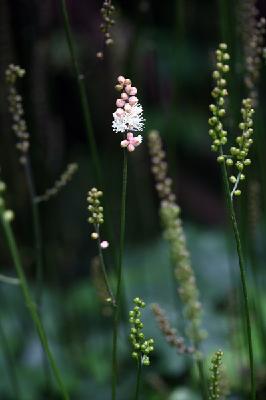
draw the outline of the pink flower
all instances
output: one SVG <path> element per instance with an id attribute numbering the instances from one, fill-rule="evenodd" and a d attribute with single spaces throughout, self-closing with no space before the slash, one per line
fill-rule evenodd
<path id="1" fill-rule="evenodd" d="M 121 99 L 126 100 L 128 100 L 128 95 L 124 92 L 122 93 L 121 94 Z"/>
<path id="2" fill-rule="evenodd" d="M 127 139 L 122 141 L 121 142 L 121 147 L 127 147 L 128 151 L 130 152 L 134 151 L 137 146 L 139 146 L 142 141 L 142 137 L 143 136 L 139 135 L 136 137 L 135 138 L 132 132 L 128 132 L 127 135 Z"/>

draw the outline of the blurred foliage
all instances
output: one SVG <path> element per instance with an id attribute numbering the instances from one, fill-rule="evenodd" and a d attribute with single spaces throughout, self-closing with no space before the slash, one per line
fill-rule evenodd
<path id="1" fill-rule="evenodd" d="M 210 74 L 213 64 L 212 52 L 221 38 L 218 2 L 204 0 L 169 1 L 164 4 L 147 0 L 115 2 L 117 12 L 113 48 L 107 51 L 103 63 L 94 57 L 102 41 L 99 29 L 101 1 L 69 0 L 68 5 L 78 54 L 88 93 L 91 115 L 103 168 L 105 195 L 116 245 L 118 238 L 122 156 L 119 146 L 120 137 L 111 131 L 112 114 L 114 110 L 115 92 L 113 88 L 117 75 L 122 73 L 136 82 L 146 118 L 146 129 L 159 128 L 165 141 L 171 174 L 185 221 L 185 228 L 204 308 L 204 324 L 209 334 L 203 350 L 208 357 L 219 348 L 223 349 L 233 399 L 243 399 L 248 374 L 242 320 L 237 316 L 239 289 L 237 262 L 233 248 L 233 240 L 226 227 L 226 215 L 218 168 L 210 151 L 207 122 L 211 83 Z M 30 208 L 23 174 L 19 167 L 8 115 L 3 72 L 10 62 L 19 63 L 28 72 L 21 86 L 31 137 L 31 155 L 38 194 L 50 186 L 69 162 L 78 162 L 79 170 L 73 180 L 56 198 L 40 206 L 45 250 L 45 291 L 42 311 L 51 346 L 73 400 L 84 400 L 90 398 L 102 400 L 110 398 L 110 371 L 112 318 L 105 314 L 94 285 L 90 268 L 91 259 L 96 253 L 87 222 L 86 193 L 95 181 L 78 98 L 58 2 L 27 0 L 0 0 L 0 109 L 1 141 L 0 152 L 1 174 L 8 185 L 8 203 L 16 212 L 15 229 L 26 272 L 35 294 L 35 268 Z M 149 304 L 157 301 L 166 309 L 173 325 L 183 332 L 184 326 L 169 263 L 168 249 L 161 237 L 157 211 L 158 205 L 151 175 L 147 151 L 145 143 L 130 157 L 126 236 L 125 283 L 125 314 L 133 297 L 140 296 Z M 46 377 L 43 372 L 43 354 L 25 307 L 18 287 L 0 283 L 0 361 L 0 398 L 4 400 L 60 399 L 48 367 Z M 158 329 L 148 306 L 144 313 L 145 332 L 155 339 L 155 354 L 152 358 L 152 365 L 144 374 L 142 398 L 152 400 L 199 400 L 196 376 L 191 360 L 176 354 L 167 344 Z M 135 363 L 129 358 L 128 327 L 125 316 L 121 322 L 119 398 L 125 400 L 135 383 Z M 259 398 L 265 399 L 265 369 L 258 329 L 254 328 L 258 369 Z M 265 285 L 264 215 L 259 229 L 261 233 L 256 249 L 260 289 Z M 1 234 L 1 274 L 13 275 L 13 268 Z M 265 162 L 260 166 L 254 150 L 254 170 L 249 176 L 261 180 L 259 171 L 265 169 Z M 110 274 L 115 282 L 114 261 L 110 249 L 106 251 Z M 15 364 L 15 378 L 10 375 L 4 347 Z M 260 84 L 262 111 L 265 104 L 265 69 Z M 17 380 L 21 398 L 13 397 L 13 379 Z M 237 81 L 241 81 L 242 65 L 239 59 Z M 266 294 L 261 301 L 266 319 Z M 261 12 L 265 12 L 265 3 L 259 2 Z M 252 298 L 256 296 L 256 289 L 251 285 Z M 239 85 L 237 96 L 242 95 L 243 87 Z M 258 130 L 264 134 L 263 123 Z M 248 208 L 245 202 L 242 215 Z"/>

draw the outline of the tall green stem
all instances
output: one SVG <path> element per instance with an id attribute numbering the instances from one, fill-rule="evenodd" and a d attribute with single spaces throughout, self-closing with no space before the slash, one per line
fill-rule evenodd
<path id="1" fill-rule="evenodd" d="M 89 107 L 83 75 L 81 74 L 76 53 L 73 37 L 70 24 L 69 17 L 65 0 L 61 0 L 61 5 L 64 23 L 64 27 L 67 39 L 69 49 L 74 70 L 77 82 L 79 93 L 80 100 L 83 114 L 86 131 L 92 156 L 93 163 L 97 179 L 98 184 L 101 185 L 102 181 L 99 157 L 96 144 L 92 125 L 90 112 Z"/>
<path id="2" fill-rule="evenodd" d="M 121 297 L 122 275 L 123 252 L 124 250 L 125 226 L 126 198 L 127 186 L 127 151 L 128 150 L 124 149 L 123 173 L 122 186 L 121 206 L 120 227 L 120 242 L 118 260 L 117 281 L 116 300 L 116 304 L 114 316 L 113 339 L 112 372 L 112 400 L 116 400 L 116 389 L 118 377 L 118 363 L 117 344 L 118 334 L 119 316 L 121 305 Z"/>
<path id="3" fill-rule="evenodd" d="M 233 203 L 233 199 L 231 199 L 231 195 L 230 190 L 227 172 L 225 161 L 221 163 L 222 174 L 224 179 L 226 199 L 231 221 L 235 238 L 238 257 L 240 273 L 242 289 L 243 293 L 244 307 L 248 345 L 249 356 L 250 372 L 251 398 L 252 400 L 256 399 L 255 377 L 254 366 L 254 361 L 252 339 L 251 323 L 250 318 L 249 302 L 248 297 L 246 273 L 243 255 L 240 236 L 234 208 Z M 223 155 L 222 149 L 220 149 L 220 155 Z"/>
<path id="4" fill-rule="evenodd" d="M 135 400 L 138 400 L 139 398 L 140 387 L 141 377 L 142 366 L 141 359 L 138 358 L 137 375 L 136 387 L 135 396 Z"/>
<path id="5" fill-rule="evenodd" d="M 63 382 L 61 376 L 60 372 L 57 366 L 49 346 L 47 337 L 45 332 L 35 304 L 32 299 L 29 289 L 25 274 L 23 270 L 21 261 L 13 231 L 10 224 L 4 217 L 4 209 L 2 205 L 0 208 L 0 214 L 1 220 L 3 227 L 4 232 L 7 242 L 14 264 L 20 283 L 21 288 L 25 303 L 30 313 L 32 319 L 45 352 L 47 356 L 54 374 L 56 380 L 60 389 L 62 396 L 63 400 L 69 400 L 69 397 Z"/>
<path id="6" fill-rule="evenodd" d="M 198 370 L 199 378 L 200 382 L 200 386 L 202 398 L 204 400 L 208 400 L 208 391 L 206 382 L 206 378 L 204 368 L 204 364 L 202 358 L 198 358 L 196 362 Z"/>

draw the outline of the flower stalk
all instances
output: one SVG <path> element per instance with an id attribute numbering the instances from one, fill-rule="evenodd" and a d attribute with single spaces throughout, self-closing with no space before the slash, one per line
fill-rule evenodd
<path id="1" fill-rule="evenodd" d="M 61 392 L 62 398 L 65 400 L 69 400 L 69 397 L 61 376 L 61 374 L 58 368 L 49 345 L 47 337 L 45 331 L 38 313 L 38 310 L 31 296 L 26 277 L 24 273 L 22 265 L 21 260 L 13 230 L 11 226 L 11 222 L 14 217 L 14 213 L 10 210 L 6 210 L 4 199 L 0 194 L 0 217 L 4 233 L 7 243 L 16 271 L 17 275 L 19 279 L 22 292 L 25 304 L 28 309 L 34 324 L 41 343 L 46 354 Z"/>

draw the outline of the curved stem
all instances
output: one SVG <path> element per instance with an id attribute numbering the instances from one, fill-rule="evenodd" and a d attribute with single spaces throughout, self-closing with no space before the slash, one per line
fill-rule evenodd
<path id="1" fill-rule="evenodd" d="M 98 225 L 95 225 L 95 231 L 97 232 L 98 236 L 97 243 L 100 261 L 101 268 L 105 284 L 108 294 L 111 300 L 113 306 L 115 306 L 116 305 L 114 296 L 109 282 L 105 264 L 103 253 L 101 245 L 100 234 Z"/>
<path id="2" fill-rule="evenodd" d="M 9 222 L 5 220 L 3 214 L 5 210 L 2 205 L 0 208 L 0 213 L 1 221 L 3 226 L 4 232 L 8 245 L 20 283 L 24 300 L 33 321 L 39 337 L 50 364 L 64 400 L 69 400 L 69 397 L 63 382 L 61 376 L 60 372 L 57 366 L 49 346 L 48 340 L 45 332 L 35 304 L 32 299 L 28 286 L 27 280 L 23 270 L 21 261 L 13 231 Z"/>
<path id="3" fill-rule="evenodd" d="M 102 185 L 101 184 L 102 180 L 101 173 L 99 158 L 93 130 L 86 91 L 84 82 L 84 78 L 80 71 L 77 57 L 72 33 L 70 24 L 69 17 L 65 0 L 61 0 L 61 5 L 64 23 L 64 27 L 67 39 L 67 41 L 76 78 L 78 87 L 80 100 L 83 114 L 86 131 L 92 156 L 93 163 L 95 170 L 98 184 Z"/>
<path id="4" fill-rule="evenodd" d="M 140 387 L 141 377 L 142 366 L 141 359 L 138 358 L 137 376 L 136 387 L 135 396 L 135 400 L 138 400 L 139 398 Z"/>
<path id="5" fill-rule="evenodd" d="M 249 303 L 246 279 L 246 273 L 239 231 L 232 199 L 231 198 L 227 172 L 225 161 L 221 163 L 222 172 L 225 186 L 227 204 L 233 229 L 236 245 L 238 257 L 240 273 L 242 289 L 243 292 L 244 306 L 248 344 L 250 371 L 251 399 L 256 400 L 255 376 L 254 365 L 254 361 L 252 340 L 252 336 L 250 316 Z M 220 155 L 223 155 L 222 149 L 220 149 Z"/>
<path id="6" fill-rule="evenodd" d="M 119 316 L 121 305 L 122 267 L 123 257 L 124 244 L 125 230 L 125 222 L 126 202 L 127 180 L 127 151 L 128 150 L 124 149 L 123 174 L 122 188 L 121 205 L 120 230 L 120 241 L 118 263 L 117 279 L 116 302 L 116 306 L 114 315 L 113 338 L 113 344 L 112 367 L 112 400 L 116 400 L 116 392 L 118 369 L 117 350 L 118 328 L 119 320 Z"/>

